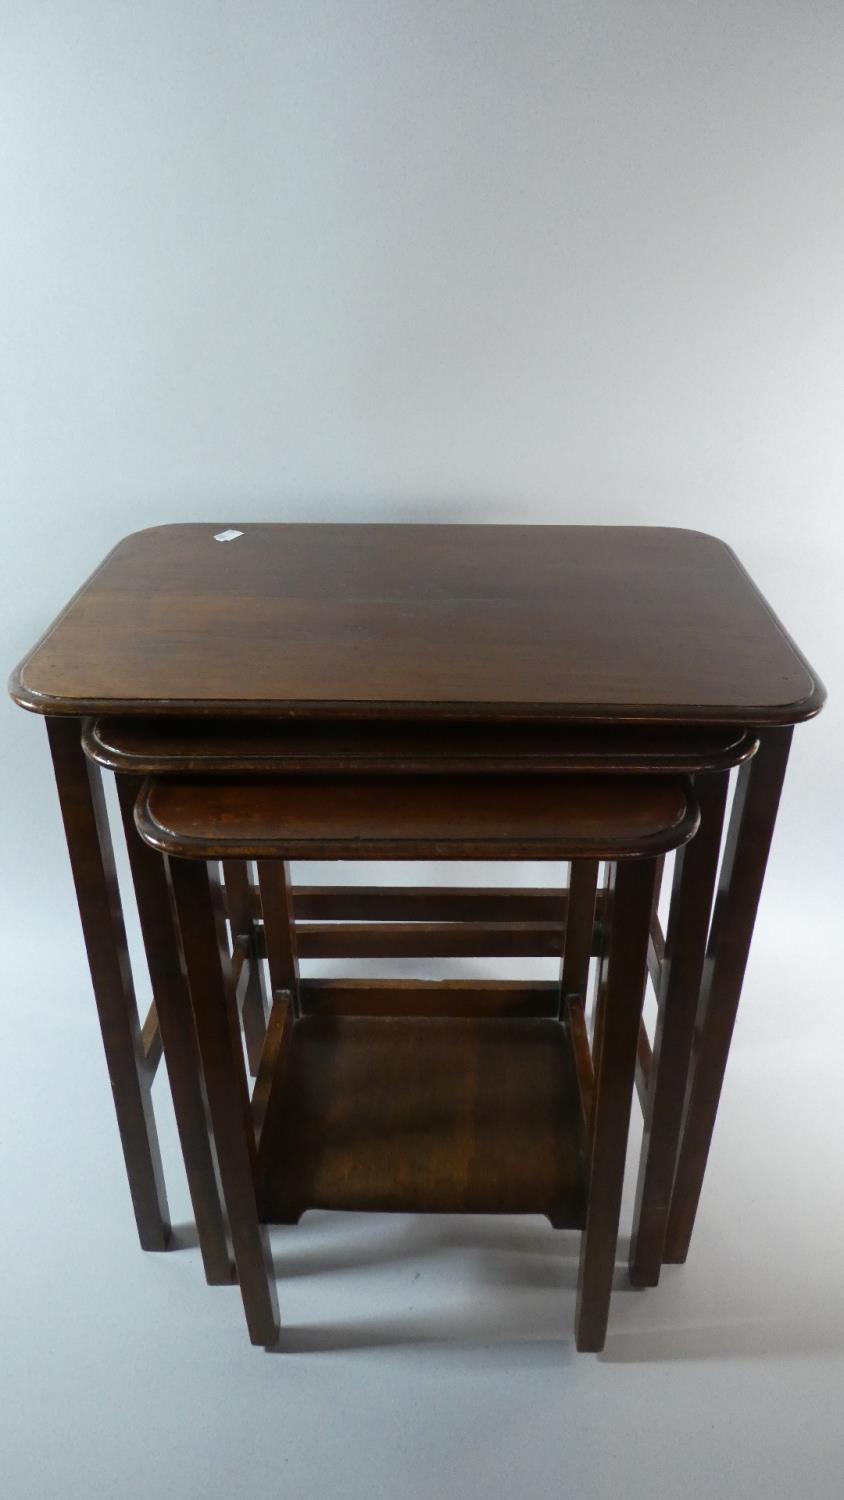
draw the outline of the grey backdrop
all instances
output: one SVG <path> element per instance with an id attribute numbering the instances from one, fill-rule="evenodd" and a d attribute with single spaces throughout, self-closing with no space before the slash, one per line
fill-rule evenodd
<path id="1" fill-rule="evenodd" d="M 195 1252 L 143 1258 L 134 1240 L 41 726 L 3 705 L 3 920 L 2 1181 L 12 1220 L 3 1237 L 0 1462 L 10 1497 L 221 1493 L 271 1482 L 297 1495 L 610 1494 L 633 1481 L 653 1494 L 840 1494 L 840 1404 L 844 1342 L 840 973 L 842 554 L 844 14 L 839 3 L 535 0 L 168 4 L 0 3 L 2 644 L 9 669 L 113 542 L 132 529 L 184 518 L 675 523 L 718 533 L 734 546 L 832 690 L 822 719 L 798 733 L 703 1211 L 691 1262 L 653 1294 L 618 1293 L 605 1360 L 571 1355 L 572 1252 L 537 1224 L 307 1219 L 297 1240 L 279 1239 L 283 1310 L 301 1353 L 287 1361 L 248 1350 L 236 1296 L 203 1288 Z M 188 1218 L 163 1085 L 158 1085 L 176 1217 Z"/>

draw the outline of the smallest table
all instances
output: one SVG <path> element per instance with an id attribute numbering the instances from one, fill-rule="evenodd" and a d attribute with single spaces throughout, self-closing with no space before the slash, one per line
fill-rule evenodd
<path id="1" fill-rule="evenodd" d="M 274 1344 L 278 1330 L 274 1280 L 263 1223 L 296 1221 L 307 1208 L 419 1212 L 544 1213 L 554 1226 L 583 1229 L 575 1332 L 579 1350 L 600 1350 L 605 1342 L 658 857 L 690 840 L 699 822 L 689 785 L 681 779 L 403 777 L 373 780 L 149 781 L 140 794 L 135 821 L 144 840 L 168 858 L 226 1208 L 250 1336 L 255 1344 Z M 274 1003 L 252 1105 L 248 1096 L 224 920 L 209 879 L 208 860 L 255 858 L 261 871 L 288 856 L 318 858 L 607 860 L 608 874 L 594 1054 L 560 998 L 555 1018 L 304 1015 L 285 922 L 266 934 Z"/>

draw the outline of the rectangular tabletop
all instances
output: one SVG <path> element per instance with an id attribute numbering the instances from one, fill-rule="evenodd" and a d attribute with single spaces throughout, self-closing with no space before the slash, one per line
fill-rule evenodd
<path id="1" fill-rule="evenodd" d="M 752 756 L 759 745 L 756 734 L 734 725 L 673 726 L 669 727 L 625 726 L 609 731 L 602 725 L 567 723 L 486 722 L 414 723 L 392 720 L 342 721 L 218 718 L 212 715 L 159 718 L 127 716 L 90 718 L 81 736 L 87 757 L 106 769 L 135 775 L 164 774 L 242 775 L 311 774 L 454 774 L 619 773 L 658 774 L 730 769 Z"/>
<path id="2" fill-rule="evenodd" d="M 47 714 L 194 714 L 373 718 L 506 718 L 655 723 L 712 721 L 757 726 L 798 722 L 819 711 L 825 691 L 729 547 L 710 535 L 681 529 L 633 527 L 276 524 L 244 522 L 233 540 L 218 540 L 224 524 L 179 524 L 143 530 L 120 541 L 12 676 L 11 693 L 23 707 Z"/>
<path id="3" fill-rule="evenodd" d="M 497 777 L 490 780 L 469 775 L 371 778 L 277 777 L 270 779 L 149 778 L 140 792 L 135 810 L 135 824 L 145 841 L 164 854 L 197 858 L 402 859 L 616 859 L 659 856 L 686 843 L 696 832 L 700 816 L 692 789 L 683 777 L 613 778 Z"/>

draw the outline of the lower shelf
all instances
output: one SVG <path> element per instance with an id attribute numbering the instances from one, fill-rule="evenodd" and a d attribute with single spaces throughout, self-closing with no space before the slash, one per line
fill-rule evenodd
<path id="1" fill-rule="evenodd" d="M 265 1222 L 294 1223 L 307 1208 L 416 1212 L 545 1214 L 556 1227 L 583 1227 L 585 1194 L 581 1147 L 580 1098 L 568 1031 L 556 1021 L 544 1019 L 305 1016 L 292 1026 L 272 1082 L 259 1153 L 259 1185 Z"/>

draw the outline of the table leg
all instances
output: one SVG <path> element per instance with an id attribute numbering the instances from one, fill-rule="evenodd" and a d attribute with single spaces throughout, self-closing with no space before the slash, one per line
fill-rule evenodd
<path id="1" fill-rule="evenodd" d="M 163 1250 L 169 1241 L 170 1225 L 161 1158 L 150 1093 L 150 1080 L 145 1065 L 122 911 L 100 772 L 85 756 L 81 746 L 81 724 L 77 718 L 48 717 L 47 728 L 64 827 L 133 1206 L 141 1245 L 146 1250 Z"/>
<path id="2" fill-rule="evenodd" d="M 629 1261 L 631 1282 L 640 1286 L 655 1286 L 659 1280 L 690 1058 L 721 842 L 728 779 L 727 772 L 697 776 L 695 786 L 702 820 L 697 835 L 676 853 L 668 928 L 658 990 L 658 1014 L 644 1110 L 645 1116 Z"/>
<path id="3" fill-rule="evenodd" d="M 664 1261 L 682 1264 L 687 1256 L 704 1177 L 734 1025 L 785 774 L 792 735 L 791 727 L 762 732 L 758 753 L 740 768 L 723 857 L 707 949 L 696 1022 L 695 1038 L 664 1249 Z"/>
<path id="4" fill-rule="evenodd" d="M 200 1063 L 184 965 L 174 928 L 172 903 L 164 859 L 143 842 L 134 825 L 134 806 L 142 779 L 118 774 L 117 788 L 139 915 L 175 1113 L 206 1278 L 210 1285 L 231 1284 L 233 1271 L 207 1119 Z"/>
<path id="5" fill-rule="evenodd" d="M 561 1015 L 565 1016 L 572 1005 L 577 1005 L 582 1011 L 585 1007 L 590 961 L 592 954 L 599 862 L 580 858 L 571 862 L 568 901 L 561 974 Z"/>
<path id="6" fill-rule="evenodd" d="M 292 1013 L 296 1017 L 300 1014 L 299 973 L 289 862 L 280 860 L 258 860 L 257 867 L 267 957 L 274 1003 L 278 992 L 289 994 Z"/>
<path id="7" fill-rule="evenodd" d="M 603 994 L 603 1013 L 597 1045 L 592 1112 L 589 1134 L 589 1160 L 586 1223 L 582 1234 L 576 1310 L 576 1343 L 578 1350 L 598 1352 L 604 1347 L 614 1269 L 627 1140 L 633 1094 L 638 1035 L 645 987 L 648 938 L 656 871 L 654 860 L 621 861 L 610 872 L 605 920 L 610 925 L 600 965 L 600 988 Z"/>
<path id="8" fill-rule="evenodd" d="M 247 977 L 241 1012 L 247 1056 L 252 1077 L 257 1075 L 265 1040 L 270 1009 L 267 998 L 256 940 L 248 862 L 223 860 L 224 891 L 233 944 L 244 943 L 246 947 Z"/>
<path id="9" fill-rule="evenodd" d="M 266 1230 L 260 1221 L 255 1183 L 256 1149 L 252 1115 L 248 1096 L 237 1006 L 226 977 L 229 959 L 223 919 L 216 908 L 205 862 L 171 858 L 168 862 L 202 1062 L 212 1126 L 245 1314 L 252 1342 L 261 1345 L 275 1344 L 278 1332 L 278 1311 L 275 1281 Z"/>

